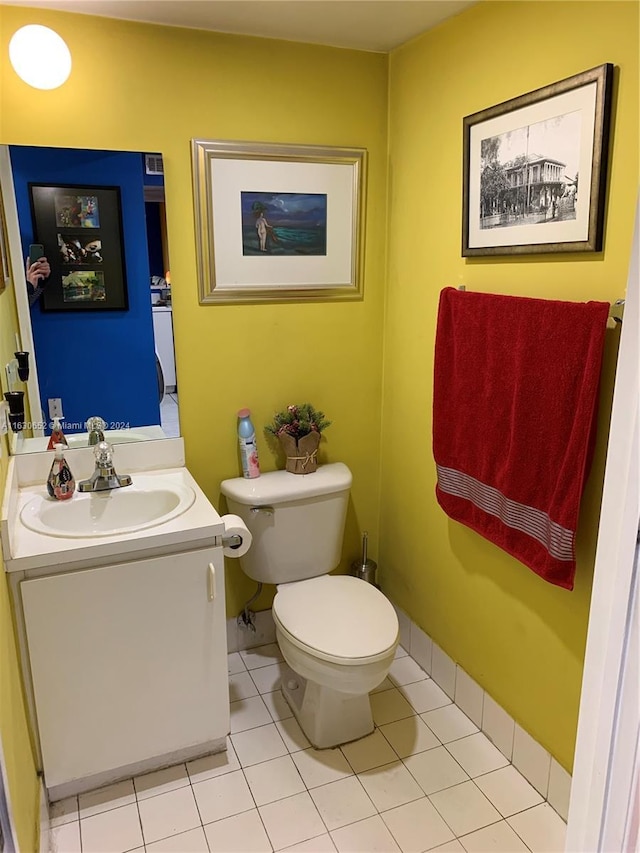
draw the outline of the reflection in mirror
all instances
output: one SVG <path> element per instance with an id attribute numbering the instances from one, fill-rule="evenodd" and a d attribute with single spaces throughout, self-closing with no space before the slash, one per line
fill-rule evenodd
<path id="1" fill-rule="evenodd" d="M 99 415 L 106 423 L 105 440 L 116 443 L 179 435 L 171 292 L 161 156 L 129 152 L 8 146 L 22 257 L 27 259 L 32 245 L 42 244 L 52 268 L 42 294 L 29 305 L 23 275 L 16 280 L 16 298 L 27 305 L 18 310 L 22 346 L 33 340 L 32 376 L 28 386 L 32 428 L 14 436 L 13 452 L 26 452 L 46 449 L 56 412 L 62 409 L 62 427 L 70 446 L 88 444 L 87 419 Z M 123 286 L 109 277 L 109 259 L 117 254 L 122 260 L 126 308 L 109 309 L 109 287 Z M 120 210 L 121 229 L 107 226 L 106 217 L 100 218 L 100 200 L 116 187 Z M 33 184 L 48 187 L 49 205 L 34 207 Z"/>

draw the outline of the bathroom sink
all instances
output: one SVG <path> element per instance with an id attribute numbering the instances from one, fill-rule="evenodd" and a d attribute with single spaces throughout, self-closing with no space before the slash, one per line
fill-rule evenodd
<path id="1" fill-rule="evenodd" d="M 77 492 L 68 501 L 58 501 L 42 494 L 34 496 L 22 508 L 20 518 L 23 524 L 32 531 L 50 536 L 66 538 L 82 538 L 120 535 L 134 532 L 165 523 L 185 512 L 195 501 L 195 493 L 189 486 L 149 476 L 137 475 L 131 486 L 100 492 L 81 493 Z"/>

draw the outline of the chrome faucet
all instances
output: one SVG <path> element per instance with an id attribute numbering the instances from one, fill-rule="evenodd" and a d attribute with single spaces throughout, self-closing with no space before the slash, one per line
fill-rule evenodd
<path id="1" fill-rule="evenodd" d="M 96 445 L 105 440 L 104 431 L 106 428 L 106 422 L 99 416 L 89 417 L 86 423 L 86 427 L 89 433 L 88 440 L 88 445 L 91 446 Z"/>
<path id="2" fill-rule="evenodd" d="M 132 479 L 130 475 L 118 475 L 113 466 L 113 447 L 104 441 L 100 441 L 97 445 L 94 451 L 96 462 L 95 470 L 90 478 L 79 482 L 78 489 L 81 492 L 91 492 L 115 489 L 120 487 L 127 486 L 132 484 Z"/>

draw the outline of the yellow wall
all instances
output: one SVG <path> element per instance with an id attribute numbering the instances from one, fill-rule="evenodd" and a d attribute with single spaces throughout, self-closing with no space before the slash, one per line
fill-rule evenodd
<path id="1" fill-rule="evenodd" d="M 8 586 L 3 563 L 0 556 L 0 659 L 0 737 L 4 754 L 12 810 L 19 850 L 26 852 L 38 850 L 39 814 L 39 785 L 30 741 L 12 620 Z M 0 469 L 0 480 L 4 482 L 6 464 L 1 464 Z"/>
<path id="2" fill-rule="evenodd" d="M 186 442 L 188 465 L 212 502 L 218 506 L 220 480 L 240 475 L 236 432 L 238 408 L 250 406 L 256 427 L 263 471 L 277 467 L 261 431 L 276 410 L 292 402 L 312 402 L 334 422 L 323 439 L 321 461 L 343 460 L 352 468 L 355 480 L 345 548 L 345 562 L 356 557 L 362 528 L 375 532 L 378 513 L 378 468 L 381 407 L 381 349 L 385 255 L 387 119 L 387 57 L 380 55 L 11 7 L 2 7 L 0 143 L 161 151 L 164 157 L 181 426 Z M 190 146 L 191 138 L 267 141 L 362 147 L 368 149 L 369 165 L 364 301 L 349 303 L 277 304 L 199 306 L 197 294 Z M 17 26 L 34 22 L 53 26 L 69 44 L 75 66 L 69 81 L 59 90 L 41 93 L 23 84 L 8 66 L 6 44 Z M 228 614 L 236 614 L 256 587 L 232 563 L 228 564 Z M 257 607 L 269 605 L 269 590 Z"/>
<path id="3" fill-rule="evenodd" d="M 378 55 L 107 20 L 91 17 L 0 6 L 0 143 L 153 151 L 164 153 L 181 426 L 186 442 L 188 466 L 213 503 L 218 506 L 220 480 L 240 474 L 236 433 L 236 410 L 247 405 L 253 410 L 263 471 L 276 468 L 261 431 L 276 410 L 290 403 L 310 401 L 334 422 L 325 435 L 321 460 L 347 462 L 355 476 L 345 547 L 345 563 L 358 555 L 362 529 L 370 529 L 374 542 L 378 511 L 378 467 L 381 409 L 381 350 L 385 256 L 387 120 L 387 57 Z M 362 147 L 368 149 L 369 167 L 364 302 L 234 306 L 199 306 L 197 294 L 190 142 L 192 138 L 250 140 Z M 21 25 L 37 22 L 54 27 L 70 45 L 75 67 L 69 81 L 59 91 L 39 92 L 20 82 L 8 65 L 7 46 L 11 34 Z M 0 631 L 4 662 L 11 666 L 11 690 L 3 688 L 0 721 L 12 749 L 23 755 L 20 774 L 8 755 L 14 809 L 27 851 L 35 848 L 27 840 L 34 826 L 34 772 L 23 734 L 8 608 L 4 596 L 0 601 Z M 228 614 L 237 614 L 256 586 L 242 575 L 236 561 L 227 562 Z M 267 589 L 257 608 L 270 605 Z"/>
<path id="4" fill-rule="evenodd" d="M 23 694 L 21 676 L 12 616 L 7 576 L 4 571 L 4 563 L 0 554 L 0 741 L 4 756 L 8 785 L 8 790 L 19 851 L 34 851 L 38 849 L 39 822 L 39 785 L 29 732 L 25 699 Z M 7 447 L 4 435 L 0 440 L 2 447 L 0 454 L 0 496 L 3 492 L 6 473 Z M 0 317 L 3 308 L 0 296 Z"/>
<path id="5" fill-rule="evenodd" d="M 638 180 L 638 4 L 629 2 L 484 2 L 394 52 L 390 61 L 390 150 L 389 269 L 384 364 L 380 552 L 384 588 L 420 626 L 568 769 L 572 764 L 617 334 L 608 335 L 598 450 L 586 494 L 579 532 L 579 560 L 575 590 L 571 593 L 552 586 L 467 528 L 447 519 L 434 500 L 435 471 L 431 450 L 432 367 L 438 294 L 443 287 L 465 284 L 469 290 L 572 300 L 614 300 L 625 294 Z M 613 148 L 606 219 L 605 249 L 602 254 L 466 260 L 461 257 L 462 117 L 606 62 L 616 64 Z"/>
<path id="6" fill-rule="evenodd" d="M 577 589 L 572 595 L 548 586 L 469 531 L 448 523 L 433 501 L 434 474 L 429 445 L 431 369 L 437 295 L 441 287 L 464 280 L 470 288 L 577 299 L 618 297 L 624 289 L 637 175 L 637 15 L 631 3 L 548 4 L 482 3 L 393 55 L 391 63 L 391 206 L 387 206 L 387 58 L 379 55 L 0 6 L 0 143 L 158 151 L 165 155 L 167 207 L 181 419 L 189 466 L 215 505 L 219 503 L 219 480 L 239 474 L 235 433 L 237 408 L 251 406 L 258 429 L 263 471 L 276 467 L 260 431 L 275 410 L 292 401 L 309 400 L 334 420 L 324 443 L 323 460 L 345 460 L 355 473 L 344 554 L 346 563 L 358 553 L 361 531 L 368 528 L 387 592 L 568 767 L 571 760 L 603 460 L 603 428 L 581 533 L 582 549 Z M 369 162 L 364 301 L 350 304 L 198 306 L 189 141 L 195 137 L 367 147 Z M 463 262 L 460 255 L 461 116 L 607 60 L 621 66 L 605 252 L 601 257 Z M 17 26 L 35 22 L 52 25 L 68 42 L 74 58 L 73 76 L 61 90 L 40 93 L 19 82 L 7 64 L 7 41 Z M 0 623 L 9 676 L 0 707 L 0 727 L 15 746 L 11 791 L 23 840 L 35 833 L 35 777 L 29 755 L 5 594 L 1 592 Z M 235 564 L 228 564 L 229 614 L 236 614 L 253 589 Z M 609 345 L 605 398 L 610 392 L 614 353 Z M 388 213 L 391 254 L 387 288 L 385 242 Z M 545 37 L 551 27 L 561 34 L 553 51 Z"/>
<path id="7" fill-rule="evenodd" d="M 18 843 L 21 851 L 37 850 L 38 828 L 38 783 L 27 723 L 26 708 L 23 696 L 11 610 L 7 578 L 0 553 L 0 741 L 4 755 Z M 13 286 L 10 282 L 0 296 L 0 390 L 7 391 L 4 365 L 14 356 L 17 319 Z M 4 434 L 0 439 L 0 503 L 4 492 L 8 454 L 8 437 Z"/>

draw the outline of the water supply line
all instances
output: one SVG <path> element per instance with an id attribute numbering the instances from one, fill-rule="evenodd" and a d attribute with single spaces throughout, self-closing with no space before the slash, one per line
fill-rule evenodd
<path id="1" fill-rule="evenodd" d="M 256 632 L 255 619 L 255 613 L 248 607 L 260 596 L 263 586 L 262 582 L 258 582 L 256 590 L 254 594 L 245 604 L 242 612 L 238 617 L 237 622 L 239 627 L 250 630 L 255 633 Z"/>

